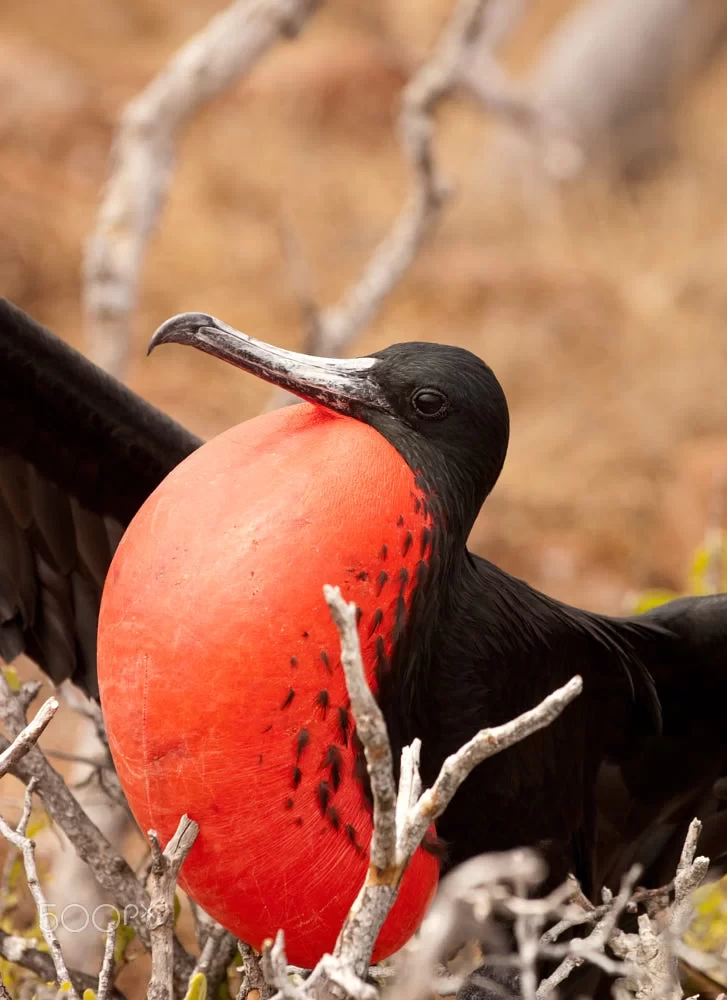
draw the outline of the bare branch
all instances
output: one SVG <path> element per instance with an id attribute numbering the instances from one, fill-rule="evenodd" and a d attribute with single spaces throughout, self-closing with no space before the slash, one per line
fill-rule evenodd
<path id="1" fill-rule="evenodd" d="M 383 715 L 367 683 L 361 656 L 357 625 L 357 612 L 355 602 L 345 603 L 338 588 L 324 586 L 324 595 L 340 637 L 341 645 L 341 659 L 357 733 L 363 745 L 370 778 L 373 801 L 374 827 L 371 848 L 371 861 L 380 875 L 396 863 L 396 796 L 391 749 Z"/>
<path id="2" fill-rule="evenodd" d="M 549 946 L 554 936 L 555 927 L 541 937 L 541 954 L 554 959 L 565 953 L 560 964 L 553 973 L 540 983 L 536 993 L 537 1000 L 542 1000 L 553 995 L 555 989 L 569 977 L 572 972 L 587 961 L 605 967 L 600 959 L 596 961 L 594 956 L 600 956 L 609 942 L 619 920 L 629 903 L 636 881 L 641 873 L 640 867 L 634 866 L 623 878 L 618 895 L 599 908 L 588 912 L 588 918 L 592 919 L 594 914 L 600 912 L 601 916 L 597 920 L 594 928 L 586 938 L 576 938 L 562 946 Z M 611 962 L 606 970 L 612 973 L 622 973 L 626 971 L 622 964 Z M 559 933 L 563 932 L 566 928 L 576 926 L 575 922 L 560 921 Z"/>
<path id="3" fill-rule="evenodd" d="M 404 839 L 400 841 L 400 852 L 409 858 L 421 841 L 429 826 L 443 813 L 463 780 L 479 763 L 519 742 L 538 730 L 550 725 L 581 692 L 583 686 L 581 676 L 575 676 L 565 685 L 548 696 L 537 706 L 511 721 L 500 726 L 482 730 L 458 751 L 446 759 L 433 786 L 422 794 L 418 804 L 410 813 Z"/>
<path id="4" fill-rule="evenodd" d="M 0 957 L 33 973 L 44 982 L 54 982 L 56 974 L 51 956 L 45 951 L 38 950 L 39 940 L 37 939 L 15 936 L 0 929 Z M 96 977 L 69 968 L 71 980 L 78 993 L 98 988 Z M 108 1000 L 125 1000 L 124 996 L 117 988 L 112 988 L 108 996 Z"/>
<path id="5" fill-rule="evenodd" d="M 107 926 L 103 959 L 98 982 L 98 987 L 96 993 L 96 1000 L 107 1000 L 112 981 L 114 966 L 114 957 L 116 938 L 117 921 L 111 919 Z"/>
<path id="6" fill-rule="evenodd" d="M 173 942 L 174 936 L 174 899 L 179 871 L 197 836 L 199 826 L 185 815 L 181 819 L 174 835 L 162 852 L 155 830 L 148 831 L 153 857 L 150 878 L 150 904 L 146 917 L 151 937 L 152 971 L 146 1000 L 173 1000 L 174 966 Z"/>
<path id="7" fill-rule="evenodd" d="M 709 866 L 708 858 L 694 856 L 702 824 L 694 819 L 689 828 L 674 880 L 674 901 L 671 906 L 652 917 L 648 914 L 639 915 L 637 924 L 639 930 L 634 934 L 615 929 L 608 940 L 613 952 L 632 966 L 634 971 L 623 980 L 624 988 L 630 989 L 637 1000 L 681 1000 L 683 994 L 679 981 L 677 953 L 680 939 L 688 924 L 692 911 L 692 893 L 701 885 Z"/>
<path id="8" fill-rule="evenodd" d="M 238 947 L 243 963 L 242 978 L 236 1000 L 269 1000 L 275 991 L 273 987 L 266 982 L 261 963 L 261 959 L 250 946 L 240 941 Z"/>
<path id="9" fill-rule="evenodd" d="M 53 768 L 37 747 L 31 747 L 22 759 L 11 768 L 12 773 L 27 785 L 33 779 L 37 780 L 36 790 L 53 821 L 63 830 L 81 859 L 88 864 L 98 882 L 114 900 L 122 900 L 128 920 L 144 946 L 150 948 L 150 934 L 144 916 L 149 906 L 149 896 L 129 865 L 117 852 L 88 817 L 59 774 Z M 0 718 L 12 736 L 18 736 L 26 726 L 25 711 L 28 695 L 22 696 L 27 684 L 16 697 L 11 690 L 4 675 L 0 672 Z M 175 939 L 175 977 L 179 987 L 185 985 L 194 966 L 194 961 Z M 0 748 L 7 749 L 7 741 L 0 737 Z"/>
<path id="10" fill-rule="evenodd" d="M 237 0 L 211 20 L 204 30 L 191 38 L 147 87 L 125 109 L 114 144 L 110 171 L 94 234 L 87 244 L 84 269 L 84 292 L 90 355 L 98 364 L 122 378 L 129 350 L 131 316 L 136 302 L 140 270 L 145 248 L 159 217 L 171 179 L 177 134 L 201 106 L 245 74 L 277 39 L 295 37 L 315 9 L 319 0 Z"/>
<path id="11" fill-rule="evenodd" d="M 61 948 L 50 919 L 50 911 L 39 881 L 35 859 L 35 842 L 25 836 L 32 805 L 32 796 L 37 782 L 32 779 L 26 790 L 23 816 L 17 830 L 13 830 L 0 816 L 0 834 L 18 849 L 22 854 L 28 887 L 32 896 L 39 918 L 40 928 L 51 955 L 58 984 L 72 1000 L 78 1000 L 78 995 L 72 983 L 62 952 Z M 28 743 L 25 752 L 29 749 Z"/>
<path id="12" fill-rule="evenodd" d="M 445 761 L 433 786 L 422 794 L 416 803 L 405 811 L 392 801 L 393 779 L 391 751 L 383 717 L 368 687 L 361 657 L 356 621 L 356 604 L 344 602 L 338 587 L 324 586 L 324 595 L 340 635 L 342 661 L 357 732 L 364 747 L 374 798 L 374 827 L 371 850 L 371 861 L 365 882 L 350 911 L 338 938 L 332 959 L 317 967 L 308 985 L 319 989 L 321 983 L 335 981 L 340 986 L 342 976 L 353 971 L 360 981 L 360 991 L 377 935 L 395 899 L 404 871 L 430 825 L 441 815 L 461 783 L 476 765 L 552 722 L 582 690 L 582 682 L 579 676 L 544 700 L 540 705 L 507 724 L 482 731 L 460 750 Z M 419 780 L 418 775 L 406 775 L 406 769 L 416 770 L 416 753 L 404 754 L 405 767 L 400 786 L 403 797 L 409 802 L 413 788 Z M 397 830 L 396 815 L 405 818 L 402 827 Z"/>
<path id="13" fill-rule="evenodd" d="M 261 964 L 265 980 L 269 986 L 274 987 L 277 991 L 275 1000 L 306 1000 L 306 993 L 291 982 L 288 973 L 288 965 L 285 950 L 285 942 L 283 930 L 279 930 L 274 941 L 267 939 L 263 944 Z"/>
<path id="14" fill-rule="evenodd" d="M 312 339 L 311 354 L 339 355 L 362 328 L 369 323 L 385 298 L 402 278 L 437 222 L 450 188 L 439 174 L 433 147 L 434 124 L 433 113 L 438 103 L 450 95 L 460 81 L 461 67 L 476 46 L 486 45 L 489 39 L 486 12 L 493 0 L 459 0 L 433 54 L 408 83 L 403 93 L 399 126 L 403 151 L 412 169 L 412 187 L 403 207 L 386 235 L 373 252 L 360 277 L 344 294 L 339 303 L 323 312 L 309 329 L 317 330 L 317 336 Z"/>
<path id="15" fill-rule="evenodd" d="M 6 774 L 36 743 L 38 739 L 58 710 L 59 706 L 57 699 L 51 697 L 43 705 L 34 718 L 19 734 L 8 748 L 0 754 L 0 777 Z"/>

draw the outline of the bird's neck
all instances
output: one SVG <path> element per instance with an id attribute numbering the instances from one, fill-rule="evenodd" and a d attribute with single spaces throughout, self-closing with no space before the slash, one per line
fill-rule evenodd
<path id="1" fill-rule="evenodd" d="M 431 701 L 430 683 L 441 620 L 446 616 L 452 590 L 456 583 L 459 568 L 467 556 L 465 545 L 450 532 L 439 499 L 427 490 L 427 502 L 432 514 L 431 541 L 424 566 L 420 565 L 417 585 L 412 594 L 405 628 L 393 647 L 388 669 L 378 677 L 380 700 L 385 713 L 396 766 L 401 751 L 423 728 Z M 423 485 L 420 477 L 417 485 Z"/>

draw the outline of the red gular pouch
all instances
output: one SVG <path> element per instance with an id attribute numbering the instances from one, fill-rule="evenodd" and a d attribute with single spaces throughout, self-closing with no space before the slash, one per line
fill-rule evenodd
<path id="1" fill-rule="evenodd" d="M 98 640 L 98 666 L 102 706 L 114 762 L 134 815 L 143 832 L 153 828 L 166 844 L 185 812 L 200 825 L 200 833 L 183 867 L 179 883 L 196 902 L 233 933 L 256 948 L 283 928 L 290 962 L 309 968 L 331 947 L 368 871 L 372 818 L 363 790 L 361 765 L 340 658 L 339 640 L 321 589 L 331 583 L 360 608 L 359 630 L 367 679 L 374 690 L 410 608 L 431 527 L 431 513 L 408 465 L 391 444 L 366 424 L 305 403 L 269 413 L 234 428 L 202 446 L 168 476 L 139 510 L 117 549 L 103 593 Z M 420 924 L 438 882 L 438 860 L 419 848 L 404 875 L 398 899 L 379 936 L 374 958 L 380 960 L 402 947 Z"/>

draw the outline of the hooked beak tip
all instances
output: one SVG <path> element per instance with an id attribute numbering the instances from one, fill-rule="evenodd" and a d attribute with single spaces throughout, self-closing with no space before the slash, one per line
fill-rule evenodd
<path id="1" fill-rule="evenodd" d="M 163 344 L 170 343 L 189 344 L 194 336 L 201 328 L 215 326 L 216 321 L 210 314 L 188 312 L 173 316 L 160 325 L 151 338 L 147 350 L 148 357 L 155 348 Z"/>

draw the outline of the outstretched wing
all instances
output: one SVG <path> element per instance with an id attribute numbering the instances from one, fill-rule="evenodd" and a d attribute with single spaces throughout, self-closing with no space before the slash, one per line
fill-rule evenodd
<path id="1" fill-rule="evenodd" d="M 154 488 L 183 459 L 200 445 L 200 440 L 96 366 L 6 300 L 0 298 L 0 659 L 9 662 L 24 651 L 58 684 L 69 677 L 87 693 L 97 697 L 96 630 L 102 588 L 111 557 L 125 527 Z"/>

